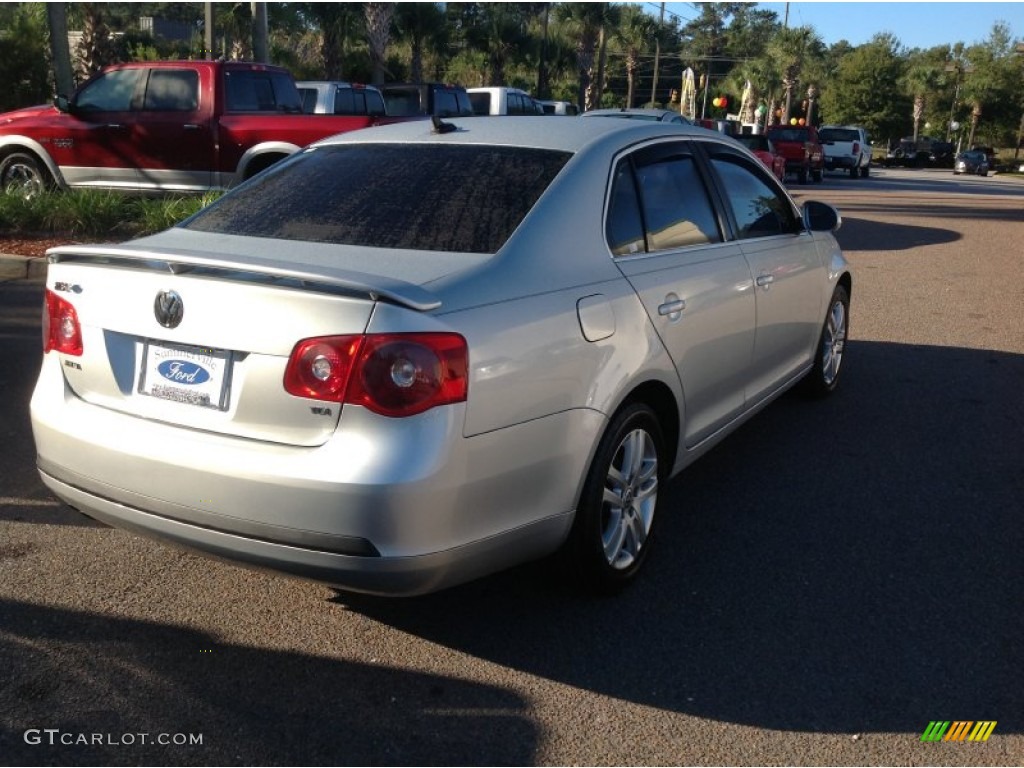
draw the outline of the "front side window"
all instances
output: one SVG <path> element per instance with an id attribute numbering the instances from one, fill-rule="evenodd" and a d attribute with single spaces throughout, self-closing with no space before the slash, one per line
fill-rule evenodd
<path id="1" fill-rule="evenodd" d="M 794 212 L 787 199 L 768 183 L 743 160 L 730 154 L 720 154 L 712 157 L 712 164 L 721 180 L 726 198 L 736 223 L 738 238 L 746 239 L 793 233 L 798 229 Z"/>
<path id="2" fill-rule="evenodd" d="M 138 82 L 145 70 L 139 69 L 112 70 L 102 74 L 83 87 L 76 97 L 75 106 L 78 111 L 87 112 L 118 112 L 129 111 Z"/>
<path id="3" fill-rule="evenodd" d="M 386 248 L 494 254 L 503 245 L 572 155 L 565 152 L 518 147 L 475 145 L 422 144 L 357 144 L 329 146 L 303 152 L 220 199 L 183 224 L 188 229 L 238 235 Z"/>

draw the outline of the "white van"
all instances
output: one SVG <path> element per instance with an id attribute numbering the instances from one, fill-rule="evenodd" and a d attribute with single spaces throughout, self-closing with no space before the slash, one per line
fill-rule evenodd
<path id="1" fill-rule="evenodd" d="M 538 102 L 527 93 L 517 88 L 505 87 L 466 88 L 472 105 L 474 114 L 483 116 L 490 115 L 533 115 L 544 114 Z"/>
<path id="2" fill-rule="evenodd" d="M 538 102 L 546 115 L 556 115 L 575 116 L 579 114 L 577 105 L 568 101 L 546 100 L 539 100 Z"/>

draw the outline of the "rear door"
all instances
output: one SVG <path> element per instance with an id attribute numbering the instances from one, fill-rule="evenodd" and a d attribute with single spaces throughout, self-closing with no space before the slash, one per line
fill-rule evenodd
<path id="1" fill-rule="evenodd" d="M 195 68 L 154 68 L 148 70 L 140 108 L 131 127 L 132 141 L 137 158 L 140 184 L 144 189 L 199 191 L 211 188 L 214 162 L 214 136 L 211 122 L 213 110 L 212 97 L 213 90 L 212 73 L 208 70 L 201 72 Z M 201 76 L 208 81 L 201 87 Z"/>
<path id="2" fill-rule="evenodd" d="M 690 447 L 705 439 L 741 412 L 744 406 L 745 385 L 754 350 L 755 308 L 751 274 L 739 244 L 724 240 L 722 223 L 711 202 L 706 179 L 688 142 L 668 142 L 650 146 L 620 159 L 614 171 L 606 230 L 608 242 L 619 267 L 635 289 L 678 371 L 684 393 L 686 412 L 683 426 L 686 446 Z"/>

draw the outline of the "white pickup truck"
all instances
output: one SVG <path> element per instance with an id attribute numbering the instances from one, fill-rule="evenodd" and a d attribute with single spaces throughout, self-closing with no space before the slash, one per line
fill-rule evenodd
<path id="1" fill-rule="evenodd" d="M 862 127 L 825 125 L 820 127 L 818 133 L 824 152 L 824 170 L 848 170 L 852 178 L 869 176 L 872 155 L 872 147 L 866 130 Z"/>
<path id="2" fill-rule="evenodd" d="M 308 114 L 358 115 L 363 116 L 380 117 L 386 114 L 384 99 L 379 89 L 373 86 L 336 81 L 301 81 L 296 83 L 302 100 L 302 111 Z"/>

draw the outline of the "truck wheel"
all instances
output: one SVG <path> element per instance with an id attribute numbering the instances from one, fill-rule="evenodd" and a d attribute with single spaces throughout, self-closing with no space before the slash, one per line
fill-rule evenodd
<path id="1" fill-rule="evenodd" d="M 801 184 L 806 184 L 808 177 L 808 173 L 806 168 L 802 168 L 798 170 L 798 182 Z"/>
<path id="2" fill-rule="evenodd" d="M 849 170 L 849 174 L 851 178 L 857 178 L 859 174 L 857 166 L 852 166 Z"/>
<path id="3" fill-rule="evenodd" d="M 867 178 L 870 173 L 870 166 L 866 165 L 861 168 L 860 173 L 862 178 Z"/>
<path id="4" fill-rule="evenodd" d="M 48 173 L 42 169 L 37 159 L 28 153 L 14 152 L 0 160 L 0 188 L 4 193 L 23 197 L 27 199 L 47 191 L 51 185 L 51 180 Z"/>
<path id="5" fill-rule="evenodd" d="M 811 175 L 812 180 L 817 183 L 821 183 L 823 179 L 823 173 L 822 169 L 815 169 L 817 170 L 812 170 Z"/>

